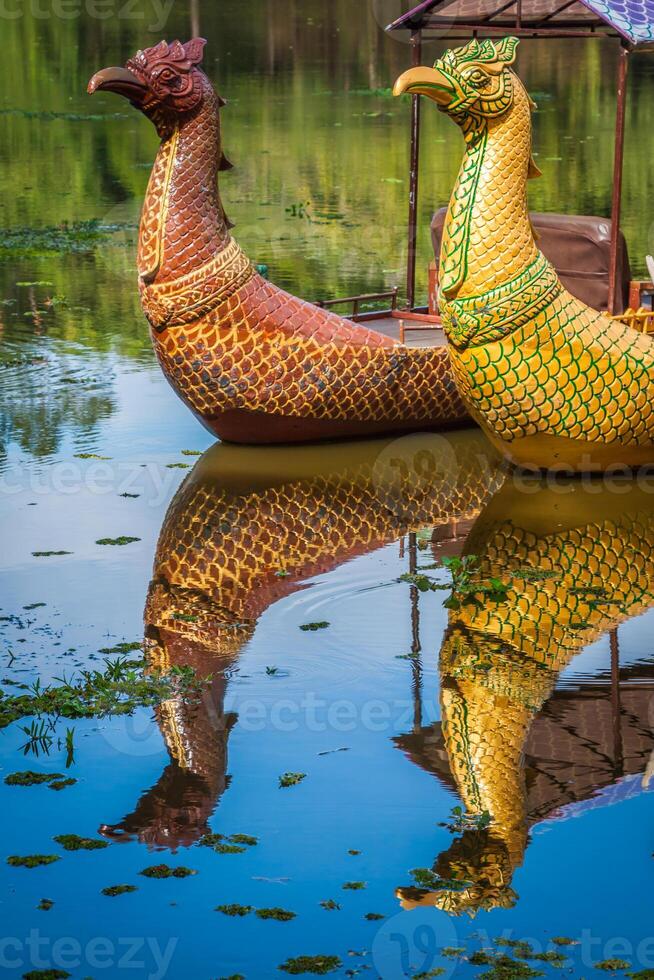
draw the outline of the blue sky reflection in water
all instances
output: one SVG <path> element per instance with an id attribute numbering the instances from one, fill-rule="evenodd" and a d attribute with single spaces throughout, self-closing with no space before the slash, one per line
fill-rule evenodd
<path id="1" fill-rule="evenodd" d="M 169 391 L 152 360 L 132 281 L 134 226 L 155 144 L 141 119 L 33 119 L 31 110 L 88 114 L 83 85 L 92 71 L 153 40 L 137 23 L 104 26 L 92 20 L 37 22 L 26 17 L 9 24 L 8 58 L 28 48 L 41 68 L 27 74 L 22 57 L 12 68 L 0 152 L 3 228 L 54 227 L 63 221 L 98 219 L 114 227 L 93 250 L 4 252 L 0 264 L 2 338 L 0 686 L 8 697 L 39 677 L 46 683 L 104 664 L 100 650 L 147 640 L 149 657 L 161 669 L 189 664 L 213 678 L 199 704 L 175 699 L 127 717 L 56 721 L 48 752 L 23 754 L 31 717 L 7 725 L 0 735 L 0 776 L 25 769 L 69 774 L 79 782 L 61 791 L 0 784 L 3 825 L 1 974 L 11 978 L 52 965 L 76 977 L 273 978 L 287 957 L 324 954 L 340 957 L 335 975 L 402 977 L 434 969 L 474 977 L 490 968 L 440 954 L 445 946 L 502 952 L 496 937 L 530 940 L 537 954 L 565 935 L 573 976 L 601 975 L 592 965 L 611 957 L 654 968 L 650 906 L 654 845 L 647 779 L 652 748 L 651 586 L 652 494 L 515 491 L 474 433 L 273 452 L 216 446 Z M 378 92 L 405 66 L 406 50 L 383 38 L 366 10 L 359 15 L 357 40 L 345 30 L 346 5 L 276 4 L 286 15 L 269 22 L 260 3 L 253 37 L 240 36 L 231 3 L 200 12 L 221 88 L 230 99 L 227 149 L 238 164 L 226 191 L 241 241 L 281 284 L 309 297 L 392 285 L 402 275 L 407 113 Z M 536 206 L 602 213 L 608 200 L 607 160 L 587 171 L 594 138 L 611 131 L 611 49 L 599 45 L 580 54 L 591 103 L 572 92 L 566 45 L 524 47 L 524 75 L 543 94 L 536 134 L 547 165 Z M 450 573 L 430 565 L 471 553 L 509 589 L 503 602 L 444 609 Z M 458 161 L 457 140 L 430 118 L 425 125 L 439 151 L 423 165 L 435 200 L 424 200 L 423 223 L 447 195 Z M 649 178 L 641 166 L 624 206 L 636 256 L 649 246 L 640 223 Z M 493 818 L 489 829 L 444 827 L 462 794 Z M 214 907 L 234 903 L 296 912 L 288 923 L 224 915 Z M 206 833 L 257 837 L 239 853 L 219 853 L 198 843 Z M 631 125 L 646 128 L 650 69 L 641 61 Z M 100 851 L 65 852 L 51 837 L 70 832 L 111 842 Z M 138 872 L 161 862 L 198 871 L 185 879 L 151 880 Z M 7 855 L 59 854 L 59 862 L 31 870 L 6 866 Z M 176 4 L 166 34 L 187 34 L 187 10 Z M 310 222 L 294 217 L 293 205 L 306 199 L 323 217 Z M 135 884 L 139 890 L 110 899 L 100 891 L 115 884 Z M 65 729 L 74 728 L 74 762 L 66 769 Z M 297 786 L 278 788 L 285 772 L 307 774 Z M 123 535 L 140 539 L 122 547 L 95 543 Z M 557 975 L 552 963 L 529 959 L 530 968 Z M 418 891 L 412 868 L 434 876 Z M 117 112 L 110 100 L 93 112 Z M 510 637 L 497 624 L 518 623 Z"/>

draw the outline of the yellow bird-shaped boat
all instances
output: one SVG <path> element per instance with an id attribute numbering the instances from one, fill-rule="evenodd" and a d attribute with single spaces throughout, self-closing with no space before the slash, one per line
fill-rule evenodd
<path id="1" fill-rule="evenodd" d="M 531 99 L 510 66 L 514 62 L 518 40 L 510 37 L 499 40 L 474 41 L 445 53 L 432 68 L 418 66 L 404 73 L 396 82 L 394 92 L 426 95 L 461 127 L 467 148 L 451 197 L 442 240 L 438 303 L 451 348 L 454 378 L 469 409 L 491 439 L 514 464 L 536 468 L 592 472 L 620 466 L 632 468 L 654 464 L 654 339 L 586 306 L 565 290 L 555 271 L 537 247 L 527 208 L 527 178 L 540 175 L 531 156 Z"/>

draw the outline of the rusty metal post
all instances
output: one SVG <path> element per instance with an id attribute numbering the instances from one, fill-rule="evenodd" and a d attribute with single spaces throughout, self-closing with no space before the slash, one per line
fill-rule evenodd
<path id="1" fill-rule="evenodd" d="M 620 659 L 617 629 L 612 629 L 609 633 L 611 668 L 611 708 L 613 732 L 613 757 L 614 773 L 619 776 L 623 775 L 624 769 L 624 754 L 622 736 L 621 701 L 620 694 Z"/>
<path id="2" fill-rule="evenodd" d="M 411 102 L 411 136 L 409 186 L 409 207 L 407 269 L 406 289 L 408 309 L 412 309 L 415 304 L 415 287 L 417 232 L 418 198 L 420 123 L 421 104 L 419 95 L 413 95 Z M 412 66 L 419 66 L 421 61 L 422 31 L 413 31 L 411 35 Z"/>
<path id="3" fill-rule="evenodd" d="M 612 201 L 608 309 L 609 314 L 621 313 L 621 292 L 620 288 L 621 274 L 620 224 L 624 145 L 626 92 L 629 49 L 623 42 L 620 49 L 617 77 L 617 94 Z"/>

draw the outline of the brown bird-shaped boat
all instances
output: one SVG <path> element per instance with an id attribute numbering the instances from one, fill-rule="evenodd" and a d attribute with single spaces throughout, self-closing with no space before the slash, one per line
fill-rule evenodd
<path id="1" fill-rule="evenodd" d="M 193 667 L 200 678 L 211 676 L 197 700 L 174 695 L 153 710 L 170 758 L 157 782 L 143 793 L 131 812 L 115 823 L 103 823 L 99 832 L 115 841 L 139 840 L 155 849 L 191 846 L 210 830 L 209 820 L 228 786 L 228 741 L 238 716 L 224 708 L 229 674 L 237 668 L 240 653 L 254 633 L 258 619 L 270 605 L 306 587 L 306 581 L 425 526 L 441 532 L 471 521 L 505 477 L 499 459 L 478 429 L 441 436 L 425 433 L 400 440 L 376 440 L 301 447 L 260 449 L 215 445 L 200 459 L 171 502 L 160 533 L 144 615 L 148 664 L 165 674 L 173 667 Z"/>
<path id="2" fill-rule="evenodd" d="M 164 374 L 182 400 L 211 432 L 225 440 L 252 443 L 290 442 L 449 427 L 467 422 L 468 414 L 453 382 L 448 351 L 442 347 L 413 349 L 288 294 L 262 277 L 232 237 L 218 189 L 218 173 L 231 166 L 222 153 L 219 112 L 223 102 L 200 67 L 205 40 L 198 37 L 186 43 L 164 42 L 139 52 L 121 68 L 106 68 L 92 76 L 88 92 L 110 91 L 124 96 L 153 122 L 162 141 L 148 185 L 139 231 L 138 276 L 142 306 L 150 324 L 153 345 Z"/>

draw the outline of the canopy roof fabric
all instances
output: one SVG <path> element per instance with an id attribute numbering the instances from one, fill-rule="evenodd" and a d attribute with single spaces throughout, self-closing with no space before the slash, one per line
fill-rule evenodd
<path id="1" fill-rule="evenodd" d="M 514 32 L 518 34 L 589 34 L 618 35 L 635 46 L 654 41 L 654 0 L 425 0 L 392 23 L 386 30 L 419 29 L 447 31 L 458 28 L 494 33 Z"/>

